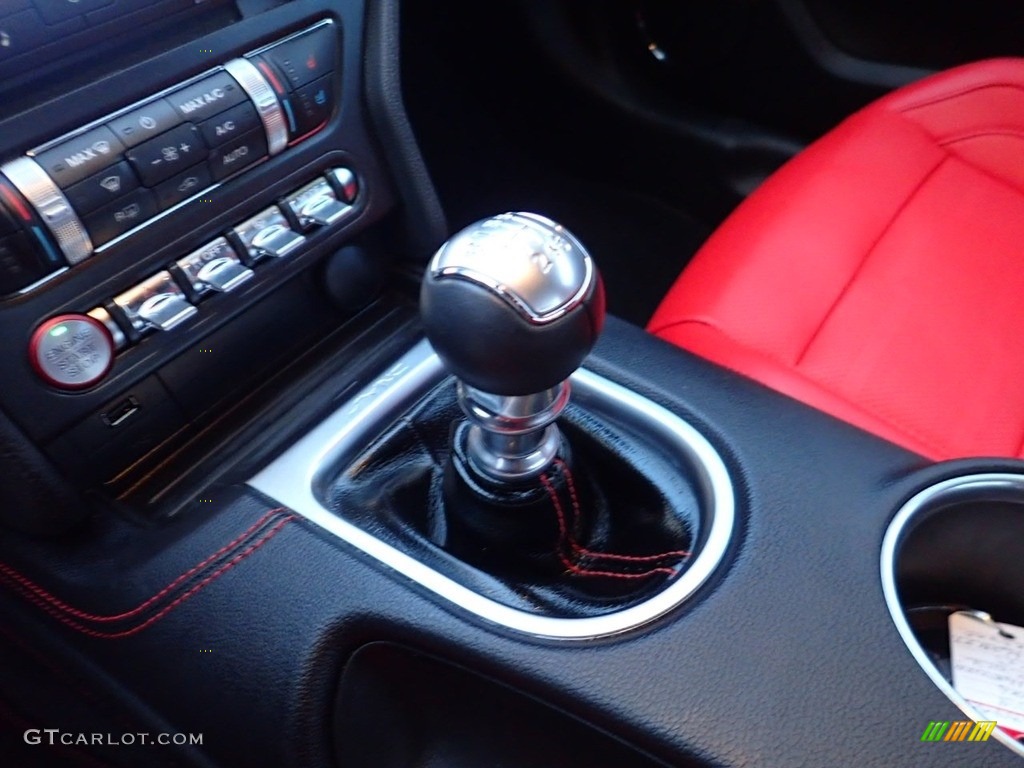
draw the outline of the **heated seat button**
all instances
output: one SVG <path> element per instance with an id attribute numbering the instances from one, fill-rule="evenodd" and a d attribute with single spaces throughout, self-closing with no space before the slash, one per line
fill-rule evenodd
<path id="1" fill-rule="evenodd" d="M 154 193 L 145 189 L 137 189 L 127 195 L 85 217 L 84 223 L 95 245 L 106 243 L 127 231 L 141 224 L 158 213 L 158 209 Z"/>
<path id="2" fill-rule="evenodd" d="M 138 180 L 128 163 L 122 161 L 68 188 L 64 193 L 79 215 L 88 213 L 119 198 L 139 186 Z"/>
<path id="3" fill-rule="evenodd" d="M 190 168 L 160 184 L 154 189 L 160 209 L 165 210 L 202 191 L 213 183 L 211 174 L 205 163 Z"/>
<path id="4" fill-rule="evenodd" d="M 153 187 L 165 180 L 181 172 L 205 158 L 208 153 L 195 127 L 189 124 L 183 124 L 128 151 L 127 156 L 147 187 Z"/>
<path id="5" fill-rule="evenodd" d="M 215 180 L 221 180 L 261 159 L 267 155 L 266 137 L 262 130 L 255 130 L 238 139 L 213 150 L 209 162 L 211 172 Z"/>
<path id="6" fill-rule="evenodd" d="M 292 114 L 294 118 L 294 126 L 293 137 L 307 134 L 319 128 L 326 122 L 333 110 L 335 101 L 333 90 L 332 75 L 327 75 L 295 91 L 289 100 L 292 107 Z"/>
<path id="7" fill-rule="evenodd" d="M 204 140 L 209 147 L 215 147 L 231 142 L 249 132 L 260 127 L 260 117 L 251 103 L 242 103 L 200 124 L 199 129 Z"/>
<path id="8" fill-rule="evenodd" d="M 123 115 L 107 123 L 126 147 L 134 147 L 171 129 L 183 122 L 179 115 L 165 99 L 159 99 Z"/>
<path id="9" fill-rule="evenodd" d="M 248 96 L 231 75 L 222 71 L 168 95 L 167 100 L 183 119 L 196 123 L 204 121 L 223 111 L 247 100 Z"/>
<path id="10" fill-rule="evenodd" d="M 28 286 L 46 276 L 54 267 L 38 256 L 29 237 L 22 232 L 8 237 L 0 238 L 0 295 L 13 293 Z"/>
<path id="11" fill-rule="evenodd" d="M 86 132 L 39 154 L 35 159 L 56 184 L 62 188 L 66 188 L 99 172 L 104 168 L 118 161 L 123 151 L 123 146 L 115 135 L 109 128 L 102 126 Z"/>
<path id="12" fill-rule="evenodd" d="M 326 26 L 303 34 L 295 38 L 278 44 L 272 47 L 264 54 L 284 75 L 293 90 L 305 85 L 333 70 L 335 52 L 337 48 L 334 26 Z"/>

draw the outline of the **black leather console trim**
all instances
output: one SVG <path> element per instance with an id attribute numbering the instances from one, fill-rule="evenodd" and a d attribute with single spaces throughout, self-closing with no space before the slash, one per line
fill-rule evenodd
<path id="1" fill-rule="evenodd" d="M 139 633 L 165 617 L 179 605 L 192 597 L 261 548 L 294 518 L 281 507 L 265 513 L 243 532 L 198 563 L 182 573 L 160 590 L 133 608 L 115 613 L 99 614 L 85 611 L 66 602 L 7 564 L 0 561 L 0 584 L 14 591 L 59 622 L 83 634 L 102 639 L 119 639 Z"/>

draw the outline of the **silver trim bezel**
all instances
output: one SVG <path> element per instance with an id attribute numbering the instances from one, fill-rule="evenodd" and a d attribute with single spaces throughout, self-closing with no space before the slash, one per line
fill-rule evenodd
<path id="1" fill-rule="evenodd" d="M 268 156 L 272 157 L 280 153 L 287 147 L 289 139 L 287 125 L 281 105 L 275 92 L 258 68 L 245 58 L 237 58 L 223 64 L 224 70 L 236 80 L 248 95 L 251 103 L 255 106 L 263 125 L 268 149 Z"/>
<path id="2" fill-rule="evenodd" d="M 651 441 L 666 448 L 670 460 L 682 462 L 698 482 L 698 495 L 704 503 L 703 518 L 696 554 L 685 570 L 656 594 L 641 603 L 600 617 L 564 618 L 537 615 L 496 602 L 464 586 L 333 513 L 322 502 L 334 477 L 356 453 L 447 375 L 431 345 L 423 340 L 380 376 L 247 482 L 250 486 L 378 561 L 391 571 L 422 586 L 444 600 L 492 624 L 537 638 L 578 641 L 615 636 L 646 626 L 680 606 L 705 584 L 724 558 L 733 536 L 736 518 L 734 487 L 723 459 L 706 438 L 679 417 L 638 394 L 592 372 L 582 369 L 572 376 L 573 391 L 581 405 L 610 402 L 637 421 Z"/>
<path id="3" fill-rule="evenodd" d="M 94 252 L 92 242 L 76 211 L 58 186 L 33 157 L 21 156 L 0 166 L 0 171 L 25 198 L 52 235 L 68 264 L 73 266 L 87 260 Z"/>
<path id="4" fill-rule="evenodd" d="M 933 485 L 916 494 L 900 508 L 888 527 L 883 540 L 880 559 L 881 584 L 887 608 L 898 631 L 911 654 L 925 673 L 941 692 L 969 718 L 976 721 L 990 719 L 956 691 L 931 661 L 917 639 L 904 613 L 896 580 L 896 559 L 901 544 L 916 524 L 928 516 L 937 505 L 972 497 L 980 491 L 990 498 L 992 494 L 1011 494 L 1014 500 L 1024 502 L 1024 475 L 1005 473 L 985 473 L 957 477 Z M 1019 755 L 1024 756 L 1024 746 L 997 728 L 991 736 Z"/>

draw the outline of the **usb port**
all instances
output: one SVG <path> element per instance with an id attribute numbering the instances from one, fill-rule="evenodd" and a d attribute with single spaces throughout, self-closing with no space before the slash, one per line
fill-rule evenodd
<path id="1" fill-rule="evenodd" d="M 138 411 L 140 407 L 139 403 L 134 396 L 129 396 L 105 413 L 101 415 L 102 420 L 110 427 L 118 427 Z"/>

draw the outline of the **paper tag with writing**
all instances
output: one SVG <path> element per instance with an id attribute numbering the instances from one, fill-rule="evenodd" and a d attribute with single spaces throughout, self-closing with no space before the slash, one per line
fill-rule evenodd
<path id="1" fill-rule="evenodd" d="M 1024 627 L 984 620 L 969 612 L 955 612 L 948 617 L 953 687 L 987 717 L 997 722 L 999 727 L 1014 736 L 1024 732 Z"/>

